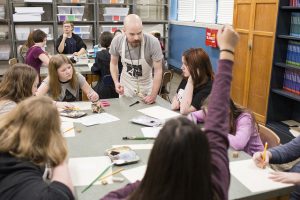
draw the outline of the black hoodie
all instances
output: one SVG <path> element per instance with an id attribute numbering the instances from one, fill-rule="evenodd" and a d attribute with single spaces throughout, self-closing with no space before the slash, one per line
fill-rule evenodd
<path id="1" fill-rule="evenodd" d="M 74 198 L 71 191 L 67 186 L 62 183 L 55 181 L 48 184 L 42 178 L 44 171 L 42 168 L 36 165 L 31 162 L 19 159 L 7 153 L 0 153 L 0 200 L 64 200 L 73 200 Z"/>

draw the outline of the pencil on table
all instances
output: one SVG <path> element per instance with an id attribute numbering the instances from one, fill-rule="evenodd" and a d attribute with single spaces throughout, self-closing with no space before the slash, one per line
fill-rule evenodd
<path id="1" fill-rule="evenodd" d="M 75 128 L 73 127 L 72 127 L 68 129 L 63 132 L 63 134 Z"/>
<path id="2" fill-rule="evenodd" d="M 268 144 L 266 141 L 265 144 L 264 149 L 262 157 L 263 161 L 265 161 L 266 157 L 266 152 Z"/>
<path id="3" fill-rule="evenodd" d="M 99 179 L 100 181 L 105 179 L 120 172 L 124 170 L 124 168 L 119 168 L 121 169 L 116 170 L 110 174 L 106 175 L 107 176 L 102 177 Z"/>

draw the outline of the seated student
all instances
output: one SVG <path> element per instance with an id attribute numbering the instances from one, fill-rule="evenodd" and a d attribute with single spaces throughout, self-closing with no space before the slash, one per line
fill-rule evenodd
<path id="1" fill-rule="evenodd" d="M 113 34 L 114 36 L 115 37 L 121 34 L 123 34 L 122 30 L 118 29 L 116 29 Z"/>
<path id="2" fill-rule="evenodd" d="M 102 50 L 98 52 L 97 51 L 95 62 L 91 69 L 92 72 L 99 75 L 99 80 L 97 84 L 93 89 L 97 92 L 101 99 L 114 98 L 118 98 L 119 96 L 117 92 L 116 94 L 115 87 L 113 81 L 109 81 L 107 75 L 110 75 L 110 61 L 111 55 L 110 57 L 109 49 L 111 42 L 113 38 L 113 34 L 110 32 L 103 32 L 100 37 L 100 44 L 102 48 Z M 119 62 L 119 71 L 122 71 L 122 64 L 123 63 Z M 104 79 L 105 75 L 107 80 L 104 80 L 105 78 Z M 105 82 L 108 81 L 108 83 Z"/>
<path id="3" fill-rule="evenodd" d="M 42 31 L 38 29 L 38 30 L 33 31 L 32 36 L 33 42 L 34 40 L 34 45 L 29 48 L 27 52 L 26 57 L 25 63 L 35 68 L 39 75 L 40 75 L 40 69 L 42 65 L 48 66 L 50 57 L 49 57 L 48 53 L 44 51 L 44 48 L 46 44 L 47 40 L 47 34 Z"/>
<path id="4" fill-rule="evenodd" d="M 241 151 L 245 151 L 247 153 L 252 156 L 256 152 L 263 151 L 264 147 L 260 138 L 258 130 L 258 125 L 255 119 L 255 117 L 251 111 L 245 108 L 238 106 L 230 99 L 229 120 L 230 131 L 229 132 L 228 137 L 230 145 L 233 149 Z M 208 98 L 204 101 L 204 105 L 202 106 L 202 110 L 193 112 L 187 116 L 196 123 L 200 122 L 204 122 L 206 115 L 209 111 L 207 109 Z"/>
<path id="5" fill-rule="evenodd" d="M 86 53 L 86 49 L 87 47 L 85 43 L 83 41 L 77 34 L 73 33 L 74 25 L 73 23 L 66 21 L 63 24 L 63 34 L 57 39 L 56 44 L 57 44 L 56 47 L 58 53 L 65 54 L 72 54 L 76 56 L 78 56 Z"/>
<path id="6" fill-rule="evenodd" d="M 34 45 L 34 40 L 33 42 L 32 33 L 34 32 L 30 32 L 30 34 L 29 34 L 26 42 L 21 46 L 19 50 L 20 60 L 23 64 L 24 63 L 26 59 L 26 55 L 28 51 L 28 49 Z"/>
<path id="7" fill-rule="evenodd" d="M 253 155 L 253 159 L 255 163 L 258 167 L 263 168 L 268 164 L 283 164 L 288 163 L 294 161 L 299 158 L 300 158 L 300 136 L 298 136 L 289 142 L 289 143 L 268 149 L 266 153 L 265 161 L 262 160 L 263 151 L 258 152 Z M 287 172 L 272 172 L 270 176 L 271 179 L 277 182 L 296 184 L 295 190 L 291 193 L 290 198 L 290 200 L 299 200 L 300 198 L 300 162 L 298 162 Z"/>
<path id="8" fill-rule="evenodd" d="M 25 99 L 35 94 L 37 90 L 37 86 L 39 82 L 39 78 L 37 73 L 35 69 L 25 64 L 17 63 L 11 67 L 6 71 L 0 84 L 0 115 L 1 115 L 10 111 L 20 102 Z"/>
<path id="9" fill-rule="evenodd" d="M 233 54 L 226 51 L 222 51 L 223 49 L 233 51 L 238 41 L 238 35 L 229 27 L 225 27 L 223 31 L 219 31 L 218 36 L 218 43 L 221 50 L 218 73 L 215 79 L 209 104 L 209 112 L 207 118 L 204 132 L 198 127 L 188 120 L 184 118 L 173 119 L 167 122 L 156 139 L 150 155 L 145 175 L 142 181 L 129 184 L 123 188 L 116 191 L 111 192 L 101 199 L 105 200 L 119 199 L 138 200 L 181 200 L 185 199 L 190 200 L 199 199 L 211 200 L 215 199 L 228 200 L 228 191 L 230 182 L 229 163 L 227 152 L 228 146 L 227 134 L 229 130 L 228 117 L 230 85 L 232 77 Z"/>
<path id="10" fill-rule="evenodd" d="M 59 54 L 54 56 L 50 59 L 49 66 L 49 75 L 42 82 L 38 89 L 36 94 L 37 96 L 44 95 L 48 93 L 50 97 L 51 97 L 56 101 L 64 101 L 66 102 L 79 101 L 79 90 L 81 89 L 86 94 L 90 101 L 94 102 L 98 100 L 99 98 L 98 94 L 93 90 L 87 82 L 85 78 L 80 73 L 76 73 L 75 69 L 71 61 L 63 54 Z"/>
<path id="11" fill-rule="evenodd" d="M 58 200 L 70 200 L 74 199 L 73 192 L 73 187 L 66 160 L 67 156 L 67 145 L 60 131 L 60 121 L 57 109 L 53 104 L 51 99 L 47 97 L 31 97 L 21 102 L 15 109 L 1 118 L 0 123 L 0 200 L 7 200 L 17 199 L 28 200 L 41 199 Z M 52 177 L 46 183 L 45 181 L 49 171 L 49 167 L 52 168 Z"/>
<path id="12" fill-rule="evenodd" d="M 209 57 L 206 53 L 202 48 L 192 48 L 187 50 L 183 53 L 182 60 L 182 71 L 184 78 L 181 82 L 177 90 L 177 94 L 173 98 L 171 107 L 174 111 L 179 109 L 181 114 L 186 114 L 200 109 L 203 101 L 210 93 L 212 87 L 212 83 L 214 76 L 213 70 L 211 64 Z"/>

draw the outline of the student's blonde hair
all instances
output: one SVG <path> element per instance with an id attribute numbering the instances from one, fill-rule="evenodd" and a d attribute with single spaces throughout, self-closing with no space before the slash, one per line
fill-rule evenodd
<path id="1" fill-rule="evenodd" d="M 60 120 L 58 111 L 52 100 L 49 97 L 42 96 L 38 97 L 31 97 L 23 101 L 9 113 L 0 119 L 0 152 L 9 153 L 18 158 L 30 161 L 38 165 L 43 165 L 47 163 L 54 167 L 64 161 L 67 155 L 67 148 L 66 143 L 60 131 Z"/>
<path id="2" fill-rule="evenodd" d="M 62 54 L 57 54 L 59 55 L 55 55 L 50 58 L 48 69 L 49 73 L 49 88 L 51 96 L 53 99 L 57 99 L 59 96 L 61 92 L 61 87 L 58 75 L 58 69 L 64 64 L 69 64 L 72 66 L 73 72 L 72 79 L 71 77 L 70 84 L 72 89 L 77 89 L 78 85 L 78 81 L 75 69 L 72 63 L 69 58 Z"/>
<path id="3" fill-rule="evenodd" d="M 25 64 L 17 63 L 11 67 L 6 71 L 0 84 L 0 100 L 9 100 L 13 101 L 17 103 L 23 100 L 28 97 L 32 96 L 32 88 L 35 80 L 38 76 L 38 75 L 35 69 L 30 66 Z"/>

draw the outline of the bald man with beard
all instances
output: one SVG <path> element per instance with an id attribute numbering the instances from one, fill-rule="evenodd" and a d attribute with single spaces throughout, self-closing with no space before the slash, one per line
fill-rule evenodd
<path id="1" fill-rule="evenodd" d="M 124 20 L 124 33 L 115 37 L 111 44 L 110 52 L 111 56 L 110 67 L 111 74 L 114 81 L 116 91 L 120 96 L 124 95 L 130 97 L 139 96 L 146 104 L 150 104 L 154 103 L 158 94 L 162 77 L 162 64 L 163 56 L 159 41 L 152 34 L 143 33 L 143 27 L 141 18 L 134 14 L 129 14 Z M 123 67 L 119 82 L 118 75 L 119 74 L 118 67 L 118 62 L 120 56 Z"/>

